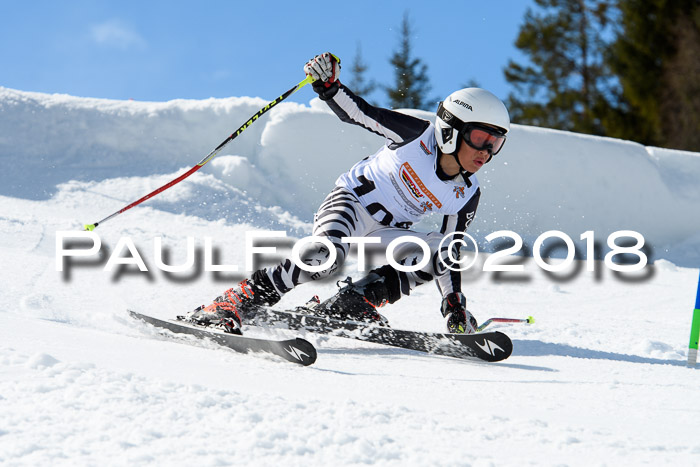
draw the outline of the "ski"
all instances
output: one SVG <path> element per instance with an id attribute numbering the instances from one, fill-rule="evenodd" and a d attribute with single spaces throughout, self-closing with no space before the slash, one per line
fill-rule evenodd
<path id="1" fill-rule="evenodd" d="M 510 357 L 513 347 L 510 338 L 501 332 L 485 332 L 473 334 L 455 334 L 423 332 L 403 330 L 353 321 L 346 321 L 295 311 L 280 311 L 262 307 L 247 307 L 241 312 L 244 325 L 285 328 L 360 340 L 438 355 L 467 359 L 477 359 L 489 362 L 500 361 Z"/>
<path id="2" fill-rule="evenodd" d="M 300 338 L 285 340 L 273 340 L 261 338 L 255 338 L 227 333 L 220 330 L 197 325 L 181 321 L 163 320 L 128 309 L 129 314 L 134 318 L 145 322 L 158 328 L 165 329 L 175 333 L 191 335 L 201 339 L 209 339 L 220 345 L 241 353 L 266 352 L 276 355 L 290 362 L 307 366 L 312 364 L 316 361 L 317 353 L 313 345 L 309 342 Z"/>

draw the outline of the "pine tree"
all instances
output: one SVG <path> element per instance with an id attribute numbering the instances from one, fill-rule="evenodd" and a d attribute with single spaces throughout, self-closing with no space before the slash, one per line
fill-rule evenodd
<path id="1" fill-rule="evenodd" d="M 610 50 L 609 64 L 620 80 L 620 102 L 609 123 L 610 135 L 633 140 L 646 144 L 700 151 L 700 3 L 696 0 L 618 0 L 620 11 L 620 26 L 617 37 Z"/>
<path id="2" fill-rule="evenodd" d="M 529 8 L 515 45 L 529 57 L 530 64 L 523 65 L 510 60 L 504 72 L 506 80 L 515 87 L 516 92 L 509 95 L 508 102 L 511 118 L 514 122 L 565 130 L 596 134 L 605 134 L 601 117 L 608 114 L 612 75 L 607 68 L 603 57 L 607 46 L 602 38 L 608 27 L 609 0 L 535 0 L 538 7 L 538 13 Z"/>
<path id="3" fill-rule="evenodd" d="M 674 38 L 675 51 L 664 67 L 663 80 L 665 87 L 661 95 L 660 111 L 664 146 L 692 151 L 700 152 L 700 8 L 696 8 L 693 17 L 681 16 L 676 23 Z"/>
<path id="4" fill-rule="evenodd" d="M 358 42 L 355 56 L 351 68 L 352 75 L 348 85 L 353 91 L 355 93 L 366 98 L 377 88 L 375 81 L 371 79 L 368 81 L 365 77 L 368 67 L 365 63 L 363 57 L 360 43 Z"/>
<path id="5" fill-rule="evenodd" d="M 390 106 L 392 108 L 432 109 L 434 105 L 426 96 L 431 87 L 427 74 L 427 65 L 422 63 L 421 59 L 412 57 L 412 49 L 411 40 L 412 30 L 407 11 L 402 22 L 399 48 L 393 54 L 390 61 L 394 68 L 395 76 L 395 86 L 386 88 Z"/>

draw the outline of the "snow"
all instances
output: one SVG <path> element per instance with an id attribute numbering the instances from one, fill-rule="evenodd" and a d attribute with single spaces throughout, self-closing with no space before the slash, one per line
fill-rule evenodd
<path id="1" fill-rule="evenodd" d="M 9 465 L 576 465 L 698 465 L 700 449 L 697 371 L 684 366 L 700 261 L 700 154 L 644 147 L 635 143 L 515 125 L 504 150 L 479 174 L 485 193 L 471 232 L 484 247 L 487 234 L 504 228 L 517 232 L 531 248 L 535 238 L 550 228 L 568 233 L 580 251 L 573 267 L 555 275 L 543 272 L 530 257 L 517 259 L 526 269 L 519 273 L 481 273 L 486 253 L 462 279 L 469 306 L 480 322 L 490 317 L 536 318 L 536 325 L 493 326 L 512 336 L 514 355 L 498 364 L 471 363 L 359 342 L 306 334 L 320 352 L 316 364 L 305 369 L 266 355 L 240 355 L 208 343 L 166 337 L 126 316 L 126 307 L 168 318 L 210 300 L 245 274 L 208 272 L 166 273 L 155 268 L 153 240 L 161 236 L 171 265 L 185 262 L 187 237 L 194 237 L 200 257 L 205 237 L 212 237 L 221 264 L 245 265 L 244 239 L 246 230 L 285 230 L 291 238 L 307 235 L 315 208 L 341 172 L 382 144 L 381 138 L 340 122 L 315 98 L 308 106 L 282 103 L 252 125 L 205 168 L 172 189 L 98 227 L 103 247 L 101 258 L 72 259 L 63 272 L 56 271 L 56 234 L 103 218 L 190 168 L 266 103 L 259 98 L 238 98 L 158 103 L 99 100 L 0 89 L 0 264 L 0 464 Z M 607 235 L 625 228 L 644 234 L 653 263 L 640 273 L 615 274 L 601 262 Z M 384 312 L 396 328 L 442 331 L 437 290 L 428 284 Z M 104 271 L 105 262 L 123 236 L 132 239 L 150 272 L 144 273 L 133 267 Z M 279 306 L 298 306 L 316 292 L 324 299 L 335 291 L 334 281 L 293 290 Z M 582 233 L 592 229 L 601 247 L 592 272 L 587 271 Z M 249 335 L 288 336 L 289 332 L 248 330 Z M 353 258 L 343 273 L 359 277 Z M 282 253 L 266 257 L 262 264 L 274 263 Z M 282 251 L 290 241 L 274 242 Z"/>

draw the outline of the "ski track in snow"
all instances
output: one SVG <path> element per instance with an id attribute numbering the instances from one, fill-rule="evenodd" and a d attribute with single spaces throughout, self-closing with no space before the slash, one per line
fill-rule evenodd
<path id="1" fill-rule="evenodd" d="M 480 178 L 489 195 L 478 212 L 477 237 L 515 222 L 526 226 L 523 236 L 557 227 L 576 237 L 590 227 L 603 236 L 616 227 L 648 229 L 657 242 L 682 241 L 682 248 L 656 252 L 656 258 L 681 258 L 684 267 L 659 259 L 638 280 L 620 279 L 596 260 L 593 274 L 578 260 L 571 271 L 547 276 L 528 258 L 522 274 L 478 273 L 479 264 L 462 278 L 470 309 L 480 322 L 492 316 L 537 318 L 534 325 L 493 326 L 512 337 L 515 351 L 508 360 L 496 364 L 474 363 L 332 337 L 300 334 L 318 347 L 318 361 L 310 367 L 295 366 L 270 355 L 241 355 L 207 342 L 166 336 L 126 315 L 127 307 L 168 319 L 215 297 L 244 274 L 195 273 L 169 277 L 154 267 L 153 238 L 161 235 L 175 265 L 186 260 L 186 236 L 194 236 L 199 247 L 208 235 L 221 252 L 221 264 L 244 265 L 244 231 L 259 228 L 286 230 L 291 237 L 307 234 L 314 204 L 337 174 L 377 147 L 375 137 L 336 123 L 321 104 L 280 106 L 246 132 L 234 149 L 245 156 L 224 155 L 185 183 L 97 230 L 108 255 L 122 236 L 131 237 L 151 271 L 103 271 L 107 257 L 77 262 L 62 274 L 55 269 L 55 231 L 78 230 L 173 178 L 185 161 L 226 135 L 232 120 L 243 120 L 260 107 L 259 100 L 240 98 L 222 101 L 131 104 L 20 92 L 0 88 L 0 118 L 9 135 L 0 140 L 0 158 L 13 157 L 12 175 L 1 194 L 17 189 L 19 197 L 0 196 L 0 465 L 319 465 L 700 465 L 698 370 L 686 368 L 688 334 L 699 269 L 700 237 L 690 235 L 698 219 L 681 220 L 697 200 L 698 155 L 642 147 L 631 143 L 523 127 L 517 128 L 507 148 L 524 147 L 523 156 L 537 158 L 543 146 L 574 154 L 531 176 L 557 182 L 540 193 L 532 179 L 520 187 L 523 160 L 503 151 L 502 165 Z M 406 299 L 382 309 L 395 327 L 435 332 L 444 330 L 436 287 L 425 284 Z M 334 280 L 295 289 L 278 306 L 282 308 L 300 305 L 317 292 L 323 299 L 336 291 Z M 609 157 L 608 173 L 589 181 L 564 177 L 564 173 L 591 173 L 587 155 L 593 165 Z M 628 192 L 635 183 L 661 196 L 653 203 Z M 49 134 L 36 128 L 58 128 L 53 137 L 27 146 L 22 137 Z M 304 136 L 312 124 L 324 131 L 313 149 Z M 246 329 L 247 334 L 280 337 L 296 335 L 287 331 Z M 50 154 L 60 154 L 51 171 L 36 172 Z M 318 147 L 347 147 L 331 158 Z M 359 278 L 353 258 L 342 273 Z M 621 205 L 631 206 L 623 221 L 617 218 Z M 551 163 L 546 154 L 535 161 L 539 168 Z M 37 174 L 43 182 L 29 183 L 25 174 Z M 655 212 L 656 219 L 634 217 L 641 212 Z M 319 173 L 300 185 L 299 180 L 310 172 Z M 630 176 L 630 159 L 640 171 Z M 631 181 L 615 187 L 622 174 Z"/>

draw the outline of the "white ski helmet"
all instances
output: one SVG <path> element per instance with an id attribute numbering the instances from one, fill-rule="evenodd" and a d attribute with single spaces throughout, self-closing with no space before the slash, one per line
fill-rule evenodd
<path id="1" fill-rule="evenodd" d="M 502 101 L 489 91 L 479 88 L 464 88 L 449 95 L 438 107 L 435 129 L 437 143 L 441 151 L 446 154 L 456 153 L 469 123 L 481 123 L 497 127 L 502 133 L 503 137 L 510 129 L 510 121 L 508 112 Z"/>

